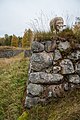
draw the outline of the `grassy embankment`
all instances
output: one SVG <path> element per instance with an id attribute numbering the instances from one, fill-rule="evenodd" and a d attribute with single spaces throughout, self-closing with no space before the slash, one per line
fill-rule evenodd
<path id="1" fill-rule="evenodd" d="M 23 107 L 24 97 L 26 86 L 26 82 L 28 75 L 28 68 L 29 60 L 28 58 L 24 58 L 24 56 L 22 52 L 20 55 L 19 53 L 19 55 L 12 58 L 6 59 L 5 57 L 4 59 L 0 58 L 0 120 L 17 120 L 17 118 L 21 115 L 24 110 Z"/>

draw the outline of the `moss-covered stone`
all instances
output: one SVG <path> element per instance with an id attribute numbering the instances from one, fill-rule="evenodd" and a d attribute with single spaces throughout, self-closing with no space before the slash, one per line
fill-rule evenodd
<path id="1" fill-rule="evenodd" d="M 28 120 L 28 115 L 30 114 L 26 111 L 27 112 L 23 112 L 23 114 L 16 120 Z"/>

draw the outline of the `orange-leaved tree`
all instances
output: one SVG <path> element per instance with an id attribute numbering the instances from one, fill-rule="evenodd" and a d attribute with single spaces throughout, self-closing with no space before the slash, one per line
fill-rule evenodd
<path id="1" fill-rule="evenodd" d="M 29 29 L 27 30 L 25 30 L 22 40 L 22 47 L 30 47 L 31 46 L 31 42 L 33 37 L 33 34 L 31 30 Z"/>
<path id="2" fill-rule="evenodd" d="M 19 41 L 17 36 L 13 35 L 12 38 L 11 42 L 11 46 L 18 47 L 18 41 Z"/>

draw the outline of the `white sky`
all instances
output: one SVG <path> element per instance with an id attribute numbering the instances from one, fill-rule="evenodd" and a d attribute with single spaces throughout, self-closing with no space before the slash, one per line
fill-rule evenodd
<path id="1" fill-rule="evenodd" d="M 41 11 L 43 11 L 43 12 L 48 18 L 52 18 L 56 15 L 59 16 L 63 16 L 65 19 L 65 16 L 69 15 L 72 19 L 77 16 L 80 16 L 80 0 L 0 0 L 0 36 L 3 36 L 5 34 L 13 34 L 22 36 L 25 29 L 31 27 L 30 24 L 32 19 L 33 22 L 35 18 L 38 18 L 38 21 L 41 15 Z M 49 24 L 49 20 L 48 23 L 46 24 Z M 42 21 L 45 22 L 45 21 L 46 20 Z"/>

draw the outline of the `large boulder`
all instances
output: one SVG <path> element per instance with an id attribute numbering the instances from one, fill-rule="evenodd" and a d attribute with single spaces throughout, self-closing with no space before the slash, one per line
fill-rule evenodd
<path id="1" fill-rule="evenodd" d="M 60 66 L 62 67 L 62 71 L 61 69 L 62 74 L 69 74 L 74 73 L 74 69 L 73 64 L 71 61 L 72 60 L 67 59 L 64 59 L 60 62 Z"/>
<path id="2" fill-rule="evenodd" d="M 46 41 L 45 46 L 45 50 L 46 52 L 50 52 L 54 51 L 54 50 L 56 47 L 56 40 L 52 41 Z"/>
<path id="3" fill-rule="evenodd" d="M 68 56 L 69 59 L 74 60 L 79 60 L 80 58 L 80 51 L 78 50 L 77 50 L 73 52 Z"/>
<path id="4" fill-rule="evenodd" d="M 69 82 L 76 84 L 80 84 L 80 79 L 79 75 L 70 75 L 69 78 Z"/>
<path id="5" fill-rule="evenodd" d="M 70 49 L 70 43 L 67 41 L 64 42 L 60 41 L 59 45 L 58 43 L 58 48 L 60 51 L 64 51 L 68 49 L 69 47 Z"/>
<path id="6" fill-rule="evenodd" d="M 39 94 L 43 91 L 43 87 L 40 85 L 30 83 L 29 85 L 28 83 L 27 92 L 27 93 L 32 95 L 33 96 L 39 96 Z"/>
<path id="7" fill-rule="evenodd" d="M 35 73 L 31 73 L 29 77 L 29 81 L 32 83 L 41 84 L 54 84 L 62 81 L 63 77 L 61 74 L 48 74 L 44 72 L 33 72 Z"/>
<path id="8" fill-rule="evenodd" d="M 59 50 L 56 49 L 54 52 L 54 61 L 58 60 L 62 58 L 62 56 Z"/>
<path id="9" fill-rule="evenodd" d="M 31 69 L 35 71 L 41 71 L 43 69 L 48 67 L 52 65 L 53 59 L 53 58 L 52 54 L 49 54 L 45 52 L 41 52 L 43 53 L 33 53 L 31 57 Z"/>
<path id="10" fill-rule="evenodd" d="M 44 51 L 44 45 L 39 42 L 35 41 L 33 41 L 32 44 L 31 48 L 33 52 L 40 52 Z"/>

